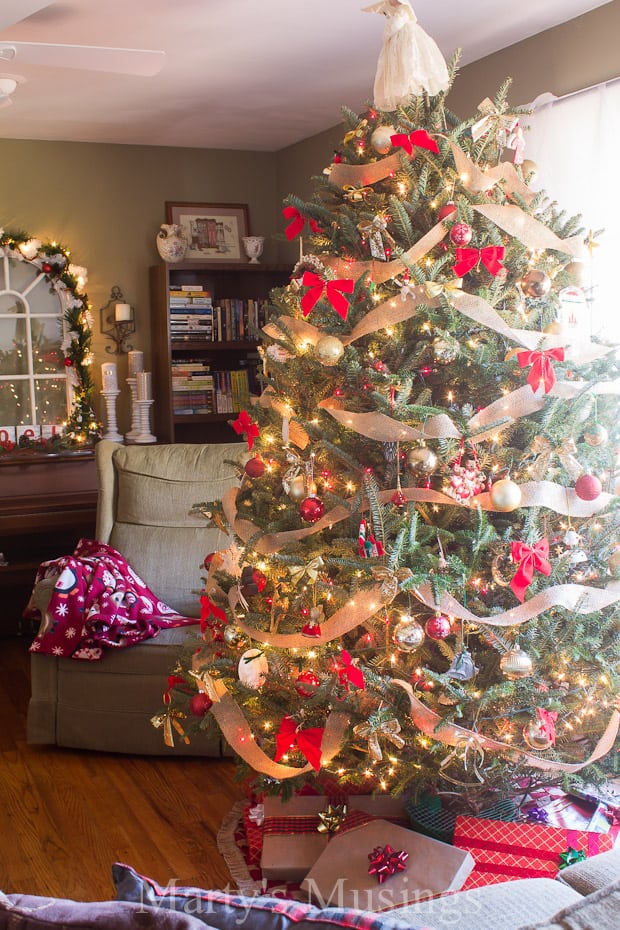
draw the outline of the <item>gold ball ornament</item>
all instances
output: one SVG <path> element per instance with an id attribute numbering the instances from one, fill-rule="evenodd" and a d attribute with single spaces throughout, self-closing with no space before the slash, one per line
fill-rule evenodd
<path id="1" fill-rule="evenodd" d="M 224 640 L 230 647 L 239 647 L 246 639 L 246 637 L 239 627 L 234 624 L 228 624 L 225 628 L 223 634 Z"/>
<path id="2" fill-rule="evenodd" d="M 527 297 L 538 299 L 544 297 L 549 291 L 551 287 L 551 280 L 545 272 L 536 269 L 532 269 L 525 273 L 520 283 L 523 291 Z"/>
<path id="3" fill-rule="evenodd" d="M 553 745 L 552 741 L 539 720 L 532 720 L 523 728 L 523 737 L 525 742 L 532 750 L 539 751 L 544 751 L 548 749 Z"/>
<path id="4" fill-rule="evenodd" d="M 324 335 L 317 342 L 315 348 L 315 355 L 323 365 L 329 367 L 337 365 L 344 353 L 344 345 L 338 338 L 332 335 Z"/>
<path id="5" fill-rule="evenodd" d="M 562 330 L 562 326 L 559 320 L 554 320 L 544 327 L 544 334 L 557 335 L 561 334 Z"/>
<path id="6" fill-rule="evenodd" d="M 438 460 L 436 454 L 426 446 L 422 446 L 410 450 L 407 454 L 407 466 L 410 470 L 428 474 L 432 473 L 437 468 Z"/>
<path id="7" fill-rule="evenodd" d="M 617 578 L 620 577 L 620 549 L 616 549 L 610 556 L 608 560 L 608 568 L 609 572 L 612 576 Z"/>
<path id="8" fill-rule="evenodd" d="M 490 497 L 493 507 L 500 512 L 512 512 L 520 506 L 522 498 L 522 493 L 520 488 L 515 482 L 510 479 L 502 479 L 492 484 L 490 492 Z"/>
<path id="9" fill-rule="evenodd" d="M 521 166 L 523 177 L 526 178 L 528 183 L 534 183 L 538 177 L 538 167 L 537 163 L 530 159 L 524 159 Z"/>
<path id="10" fill-rule="evenodd" d="M 511 680 L 519 680 L 531 676 L 533 672 L 533 662 L 530 656 L 517 645 L 504 654 L 500 661 L 500 668 L 505 677 Z"/>
<path id="11" fill-rule="evenodd" d="M 606 444 L 608 440 L 608 430 L 601 424 L 595 423 L 584 432 L 584 439 L 587 444 L 593 447 L 601 446 Z"/>
<path id="12" fill-rule="evenodd" d="M 371 147 L 379 154 L 384 155 L 388 153 L 393 146 L 391 139 L 391 136 L 395 134 L 395 128 L 390 125 L 376 127 L 371 136 Z"/>
<path id="13" fill-rule="evenodd" d="M 401 652 L 409 653 L 415 651 L 423 642 L 425 638 L 425 633 L 423 627 L 409 615 L 403 615 L 400 622 L 395 628 L 392 637 L 393 641 Z"/>

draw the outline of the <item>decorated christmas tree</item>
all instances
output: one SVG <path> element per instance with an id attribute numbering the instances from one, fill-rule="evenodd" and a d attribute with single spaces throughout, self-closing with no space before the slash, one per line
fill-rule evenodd
<path id="1" fill-rule="evenodd" d="M 238 489 L 201 507 L 210 520 L 232 532 L 232 548 L 207 556 L 200 643 L 181 658 L 166 699 L 168 723 L 190 738 L 196 728 L 219 727 L 259 789 L 286 796 L 309 782 L 332 793 L 362 790 L 416 794 L 426 789 L 513 794 L 531 784 L 595 778 L 613 769 L 618 728 L 620 561 L 618 545 L 618 362 L 614 346 L 590 338 L 586 297 L 574 281 L 589 249 L 579 222 L 531 187 L 523 155 L 523 114 L 507 105 L 508 83 L 464 123 L 446 108 L 445 95 L 456 73 L 417 25 L 409 4 L 387 5 L 386 37 L 371 107 L 359 115 L 346 110 L 342 146 L 317 180 L 310 202 L 289 195 L 284 211 L 288 239 L 306 235 L 289 285 L 273 293 L 272 317 L 261 334 L 264 372 L 262 397 L 232 424 L 249 446 Z"/>

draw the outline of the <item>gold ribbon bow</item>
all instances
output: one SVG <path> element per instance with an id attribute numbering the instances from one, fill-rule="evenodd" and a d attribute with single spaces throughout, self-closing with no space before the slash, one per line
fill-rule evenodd
<path id="1" fill-rule="evenodd" d="M 351 202 L 359 202 L 364 200 L 368 194 L 372 193 L 372 188 L 367 186 L 357 187 L 351 184 L 343 185 L 344 198 Z"/>
<path id="2" fill-rule="evenodd" d="M 498 145 L 505 146 L 508 135 L 515 127 L 518 121 L 517 117 L 513 115 L 502 114 L 497 108 L 491 99 L 487 97 L 478 106 L 478 111 L 483 114 L 482 118 L 473 124 L 471 131 L 473 141 L 475 142 L 490 131 L 494 123 L 496 124 L 498 136 Z"/>
<path id="3" fill-rule="evenodd" d="M 361 138 L 365 133 L 365 131 L 368 126 L 368 119 L 363 119 L 357 126 L 356 128 L 347 132 L 344 137 L 344 143 L 347 144 L 352 141 L 356 138 Z"/>
<path id="4" fill-rule="evenodd" d="M 353 732 L 356 737 L 363 739 L 368 739 L 368 751 L 373 761 L 378 763 L 382 761 L 383 757 L 378 738 L 380 735 L 387 739 L 398 749 L 402 749 L 405 745 L 405 741 L 400 735 L 401 725 L 394 717 L 374 725 L 370 721 L 358 724 L 353 728 Z"/>
<path id="5" fill-rule="evenodd" d="M 326 810 L 318 813 L 319 824 L 317 827 L 317 832 L 325 834 L 329 834 L 337 832 L 340 828 L 346 817 L 347 813 L 347 805 L 345 803 L 338 805 L 328 804 Z"/>
<path id="6" fill-rule="evenodd" d="M 444 779 L 454 784 L 462 786 L 475 786 L 485 781 L 479 770 L 484 762 L 484 751 L 478 737 L 472 736 L 458 740 L 453 749 L 440 764 L 440 773 Z M 477 782 L 469 782 L 449 776 L 445 770 L 453 761 L 459 762 L 467 775 L 472 771 L 476 778 Z"/>
<path id="7" fill-rule="evenodd" d="M 549 469 L 553 456 L 557 456 L 571 479 L 576 480 L 584 470 L 575 456 L 577 450 L 575 442 L 572 438 L 567 439 L 557 446 L 544 436 L 538 435 L 533 438 L 531 446 L 531 453 L 537 456 L 536 461 L 530 466 L 529 471 L 532 477 L 538 481 L 542 480 Z"/>
<path id="8" fill-rule="evenodd" d="M 184 719 L 185 715 L 181 710 L 172 709 L 167 712 L 153 716 L 150 721 L 151 725 L 157 729 L 163 727 L 164 744 L 170 748 L 174 748 L 174 743 L 173 730 L 174 728 L 185 744 L 191 743 L 178 719 Z"/>
<path id="9" fill-rule="evenodd" d="M 462 278 L 456 278 L 447 282 L 441 282 L 427 281 L 424 285 L 426 296 L 433 299 L 445 293 L 460 291 L 462 288 Z"/>
<path id="10" fill-rule="evenodd" d="M 289 566 L 289 570 L 291 577 L 291 582 L 296 584 L 302 579 L 304 575 L 307 575 L 311 581 L 315 583 L 317 580 L 319 572 L 324 565 L 324 562 L 320 556 L 317 556 L 305 565 L 293 566 Z"/>
<path id="11" fill-rule="evenodd" d="M 381 587 L 381 595 L 385 603 L 391 602 L 398 594 L 400 583 L 412 577 L 412 571 L 407 568 L 398 569 L 396 573 L 384 566 L 380 566 L 372 569 L 373 577 L 382 582 Z"/>

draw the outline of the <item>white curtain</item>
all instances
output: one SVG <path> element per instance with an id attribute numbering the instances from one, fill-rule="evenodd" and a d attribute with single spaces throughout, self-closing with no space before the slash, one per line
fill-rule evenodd
<path id="1" fill-rule="evenodd" d="M 591 327 L 594 334 L 620 343 L 620 79 L 558 99 L 546 93 L 533 102 L 534 113 L 522 121 L 531 128 L 526 133 L 525 158 L 533 160 L 538 166 L 538 177 L 531 187 L 545 190 L 569 216 L 581 214 L 586 231 L 604 229 L 604 233 L 597 240 L 599 244 L 585 260 L 584 288 L 592 311 Z"/>

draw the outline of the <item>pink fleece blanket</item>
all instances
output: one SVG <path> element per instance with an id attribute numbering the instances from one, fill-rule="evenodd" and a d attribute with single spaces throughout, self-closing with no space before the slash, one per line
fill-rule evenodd
<path id="1" fill-rule="evenodd" d="M 31 652 L 93 661 L 102 658 L 104 647 L 125 648 L 157 635 L 161 629 L 198 623 L 198 619 L 181 616 L 155 596 L 120 554 L 111 547 L 93 540 L 81 539 L 72 555 L 42 563 L 38 570 L 35 583 L 51 576 L 57 576 L 45 620 L 30 648 Z M 30 605 L 24 612 L 25 618 L 41 620 L 40 611 Z"/>

